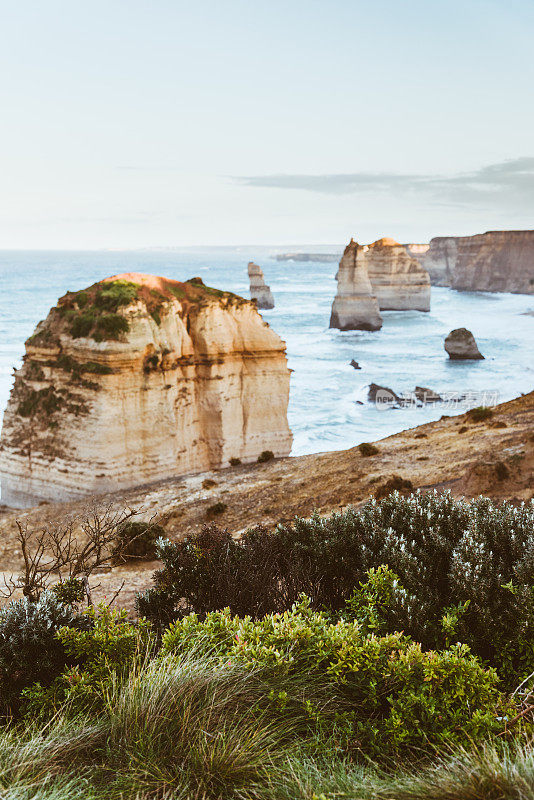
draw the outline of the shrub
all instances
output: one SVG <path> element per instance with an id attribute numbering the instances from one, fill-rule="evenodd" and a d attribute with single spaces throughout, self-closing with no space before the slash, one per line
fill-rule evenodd
<path id="1" fill-rule="evenodd" d="M 232 617 L 229 610 L 209 613 L 202 622 L 195 614 L 171 625 L 163 637 L 162 653 L 187 653 L 193 640 L 203 642 L 205 649 L 218 654 L 221 660 L 243 665 L 252 670 L 262 669 L 275 688 L 280 678 L 301 682 L 304 675 L 309 682 L 321 679 L 328 684 L 331 697 L 337 698 L 345 743 L 371 757 L 382 758 L 396 753 L 407 754 L 423 747 L 463 743 L 501 731 L 503 723 L 496 718 L 515 711 L 515 707 L 508 705 L 498 689 L 498 678 L 494 670 L 485 670 L 465 645 L 457 645 L 442 652 L 423 652 L 421 646 L 400 633 L 379 636 L 363 633 L 358 622 L 331 622 L 326 614 L 312 611 L 306 598 L 282 614 L 268 615 L 260 620 Z M 304 697 L 304 703 L 320 727 L 322 711 Z M 281 698 L 274 687 L 272 695 L 274 701 L 280 703 Z"/>
<path id="2" fill-rule="evenodd" d="M 115 681 L 126 679 L 135 656 L 144 652 L 149 644 L 149 624 L 142 620 L 137 627 L 126 620 L 126 611 L 113 611 L 101 603 L 97 609 L 90 607 L 85 614 L 88 624 L 85 630 L 62 626 L 55 634 L 57 643 L 66 654 L 71 666 L 64 670 L 47 686 L 38 682 L 23 691 L 26 715 L 33 717 L 44 718 L 53 716 L 61 707 L 73 716 L 88 712 L 94 712 L 103 708 L 106 696 Z"/>
<path id="3" fill-rule="evenodd" d="M 109 312 L 116 312 L 122 306 L 129 305 L 137 296 L 140 285 L 124 280 L 118 280 L 101 284 L 99 290 L 95 296 L 94 302 L 97 307 Z"/>
<path id="4" fill-rule="evenodd" d="M 231 466 L 236 466 L 241 464 L 242 463 L 240 458 L 235 457 L 231 457 L 233 458 L 230 458 L 229 462 Z"/>
<path id="5" fill-rule="evenodd" d="M 210 489 L 216 486 L 217 484 L 216 480 L 210 479 L 204 479 L 202 483 L 202 488 L 206 489 Z"/>
<path id="6" fill-rule="evenodd" d="M 397 475 L 394 475 L 383 484 L 377 488 L 374 494 L 376 500 L 381 500 L 396 491 L 402 494 L 407 494 L 413 492 L 414 488 L 412 481 Z"/>
<path id="7" fill-rule="evenodd" d="M 426 648 L 440 649 L 447 638 L 464 642 L 479 656 L 496 667 L 510 684 L 534 670 L 534 505 L 495 504 L 483 497 L 470 503 L 451 499 L 450 494 L 416 494 L 406 498 L 394 493 L 379 503 L 373 500 L 358 511 L 352 509 L 326 518 L 296 519 L 291 525 L 279 525 L 272 533 L 261 527 L 249 531 L 238 541 L 214 526 L 204 529 L 202 536 L 172 544 L 166 541 L 158 550 L 164 568 L 154 574 L 154 587 L 138 599 L 138 610 L 160 626 L 192 610 L 202 614 L 229 606 L 233 614 L 256 617 L 290 608 L 301 592 L 310 597 L 313 609 L 327 609 L 334 614 L 341 613 L 372 567 L 387 565 L 398 577 L 405 593 L 392 595 L 387 631 L 403 630 Z M 458 618 L 454 639 L 444 631 L 443 619 L 460 607 L 465 609 Z"/>
<path id="8" fill-rule="evenodd" d="M 38 681 L 47 686 L 69 662 L 69 657 L 62 643 L 55 635 L 62 628 L 84 628 L 89 621 L 72 607 L 62 602 L 59 597 L 50 592 L 44 592 L 37 602 L 31 602 L 26 598 L 12 602 L 0 610 L 0 684 L 2 712 L 17 711 L 21 690 Z"/>
<path id="9" fill-rule="evenodd" d="M 264 463 L 274 459 L 274 454 L 272 451 L 268 450 L 264 450 L 258 457 L 257 462 L 260 463 Z"/>
<path id="10" fill-rule="evenodd" d="M 117 564 L 126 562 L 133 559 L 154 559 L 156 555 L 156 541 L 165 534 L 164 528 L 156 524 L 138 521 L 127 521 L 120 525 L 117 529 L 115 542 L 113 550 L 113 563 Z"/>
<path id="11" fill-rule="evenodd" d="M 127 318 L 115 313 L 104 313 L 97 319 L 93 338 L 97 341 L 118 339 L 121 333 L 125 333 L 129 331 L 129 324 Z"/>
<path id="12" fill-rule="evenodd" d="M 367 457 L 373 456 L 378 454 L 379 450 L 375 445 L 365 442 L 358 444 L 358 448 L 362 456 Z"/>
<path id="13" fill-rule="evenodd" d="M 214 516 L 223 514 L 228 508 L 227 504 L 220 501 L 212 505 L 207 508 L 206 513 L 207 516 Z"/>
<path id="14" fill-rule="evenodd" d="M 493 410 L 488 407 L 480 406 L 469 410 L 466 415 L 474 422 L 480 422 L 485 421 L 493 417 Z"/>

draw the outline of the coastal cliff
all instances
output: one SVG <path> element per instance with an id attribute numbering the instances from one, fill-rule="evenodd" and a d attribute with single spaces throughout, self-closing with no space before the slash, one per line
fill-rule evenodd
<path id="1" fill-rule="evenodd" d="M 389 238 L 383 238 L 378 240 L 365 249 L 365 257 L 372 289 L 377 298 L 381 310 L 407 310 L 430 311 L 430 279 L 428 273 L 421 265 L 418 260 L 409 254 L 404 246 Z"/>
<path id="2" fill-rule="evenodd" d="M 431 240 L 429 250 L 421 257 L 421 263 L 429 273 L 432 284 L 440 286 L 449 286 L 457 290 L 523 293 L 534 294 L 534 231 L 525 231 L 493 231 L 466 237 L 437 237 Z"/>
<path id="3" fill-rule="evenodd" d="M 266 449 L 281 457 L 290 453 L 292 438 L 287 421 L 289 378 L 284 343 L 259 315 L 254 304 L 230 293 L 206 287 L 198 277 L 185 283 L 131 272 L 116 276 L 61 298 L 27 342 L 23 366 L 18 370 L 3 422 L 0 458 L 3 503 L 17 507 L 32 505 L 41 500 L 69 500 L 228 465 L 231 458 L 253 461 Z"/>
<path id="4" fill-rule="evenodd" d="M 382 319 L 377 298 L 373 291 L 369 277 L 365 255 L 365 248 L 351 239 L 340 261 L 337 276 L 337 293 L 332 306 L 330 328 L 337 328 L 341 330 L 359 330 L 376 331 L 382 327 Z"/>

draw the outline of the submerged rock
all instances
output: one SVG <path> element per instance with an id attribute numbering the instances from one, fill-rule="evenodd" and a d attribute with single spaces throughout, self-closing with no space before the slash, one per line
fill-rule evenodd
<path id="1" fill-rule="evenodd" d="M 337 293 L 333 302 L 330 321 L 330 328 L 336 328 L 344 331 L 349 330 L 377 331 L 383 326 L 377 298 L 373 292 L 369 278 L 365 257 L 364 248 L 351 239 L 340 261 L 337 276 Z"/>
<path id="2" fill-rule="evenodd" d="M 274 299 L 269 286 L 265 284 L 263 272 L 260 266 L 252 262 L 248 262 L 248 271 L 250 283 L 250 289 L 251 299 L 256 301 L 257 307 L 265 310 L 274 308 Z"/>
<path id="3" fill-rule="evenodd" d="M 350 363 L 350 366 L 357 370 L 361 370 L 361 367 L 358 362 L 356 362 L 353 358 Z"/>
<path id="4" fill-rule="evenodd" d="M 254 462 L 265 449 L 280 457 L 290 453 L 292 438 L 288 425 L 289 374 L 284 343 L 258 313 L 254 304 L 235 295 L 205 286 L 198 277 L 186 283 L 136 273 L 115 276 L 76 293 L 66 293 L 27 341 L 23 366 L 17 372 L 3 422 L 0 459 L 3 502 L 20 508 L 45 500 L 69 500 L 228 465 L 231 459 Z"/>
<path id="5" fill-rule="evenodd" d="M 472 333 L 467 328 L 460 328 L 451 331 L 446 338 L 444 343 L 444 347 L 451 360 L 483 360 L 484 356 L 480 352 L 474 337 Z"/>

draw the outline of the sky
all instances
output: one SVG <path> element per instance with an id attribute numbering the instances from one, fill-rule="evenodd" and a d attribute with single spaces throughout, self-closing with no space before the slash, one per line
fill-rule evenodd
<path id="1" fill-rule="evenodd" d="M 0 248 L 43 249 L 139 248 L 257 244 L 342 244 L 352 236 L 363 243 L 389 235 L 400 241 L 426 241 L 434 235 L 465 235 L 488 230 L 534 228 L 534 0 L 166 0 L 0 0 Z"/>

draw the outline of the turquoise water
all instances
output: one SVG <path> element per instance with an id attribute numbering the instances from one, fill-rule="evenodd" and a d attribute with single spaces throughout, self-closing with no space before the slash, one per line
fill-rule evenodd
<path id="1" fill-rule="evenodd" d="M 60 252 L 0 252 L 0 407 L 3 411 L 12 385 L 12 368 L 19 365 L 24 350 L 23 342 L 64 291 L 80 289 L 108 275 L 129 271 L 148 272 L 182 280 L 199 275 L 207 284 L 248 296 L 247 261 L 254 260 L 262 266 L 275 297 L 276 309 L 261 313 L 287 343 L 288 362 L 292 372 L 289 420 L 294 436 L 293 455 L 347 448 L 362 441 L 374 440 L 447 414 L 461 413 L 465 408 L 437 406 L 382 410 L 365 402 L 369 382 L 390 386 L 398 393 L 412 391 L 418 384 L 442 393 L 471 393 L 470 405 L 480 405 L 481 392 L 488 392 L 488 399 L 508 400 L 534 388 L 534 317 L 524 313 L 534 310 L 534 297 L 506 294 L 459 293 L 443 288 L 432 288 L 432 312 L 384 312 L 384 328 L 377 333 L 332 331 L 328 328 L 331 304 L 335 293 L 336 264 L 277 262 L 269 257 L 273 249 L 251 247 L 184 251 Z M 449 362 L 443 348 L 443 338 L 452 328 L 464 326 L 472 330 L 486 360 L 475 362 Z M 358 372 L 348 364 L 354 358 L 363 368 Z"/>

